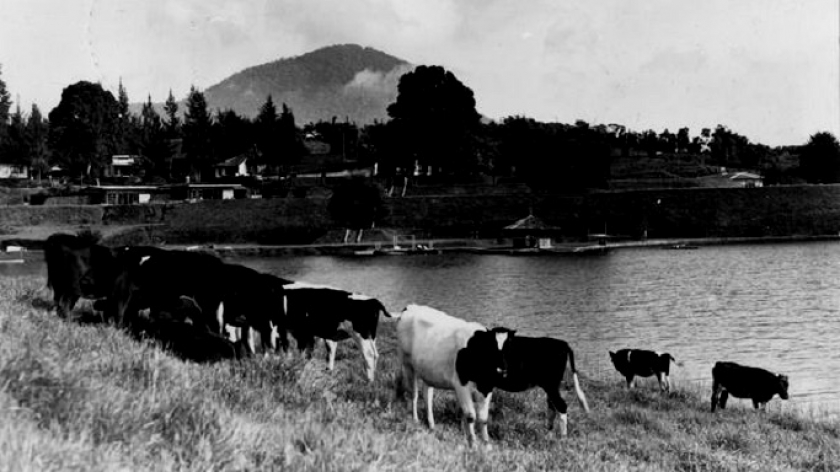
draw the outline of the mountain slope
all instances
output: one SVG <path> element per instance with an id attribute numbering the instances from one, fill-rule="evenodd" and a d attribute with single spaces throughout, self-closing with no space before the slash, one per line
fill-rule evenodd
<path id="1" fill-rule="evenodd" d="M 376 119 L 387 119 L 386 107 L 396 99 L 399 77 L 414 67 L 405 61 L 374 49 L 353 45 L 336 45 L 327 47 L 296 57 L 283 59 L 243 70 L 206 89 L 204 93 L 210 110 L 231 109 L 244 116 L 255 117 L 269 94 L 279 109 L 284 102 L 292 109 L 298 125 L 321 120 L 330 120 L 334 116 L 341 121 L 347 118 L 360 124 L 369 123 Z"/>

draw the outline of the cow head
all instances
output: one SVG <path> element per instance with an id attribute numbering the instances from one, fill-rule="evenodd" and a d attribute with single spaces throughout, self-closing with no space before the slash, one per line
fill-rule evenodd
<path id="1" fill-rule="evenodd" d="M 461 382 L 464 386 L 470 381 L 475 383 L 479 391 L 485 394 L 492 390 L 496 382 L 506 375 L 507 365 L 503 351 L 505 343 L 514 335 L 514 331 L 504 328 L 492 328 L 494 329 L 476 331 L 467 343 L 466 347 L 458 352 L 456 360 L 456 371 Z"/>
<path id="2" fill-rule="evenodd" d="M 788 391 L 789 387 L 789 381 L 788 376 L 779 374 L 778 373 L 777 377 L 779 384 L 779 389 L 778 393 L 781 399 L 787 400 L 789 397 Z"/>

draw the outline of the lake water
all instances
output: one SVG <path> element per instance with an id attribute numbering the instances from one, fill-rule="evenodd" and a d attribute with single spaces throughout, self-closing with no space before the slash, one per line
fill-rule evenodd
<path id="1" fill-rule="evenodd" d="M 623 249 L 596 256 L 560 256 L 526 257 L 475 255 L 437 255 L 365 258 L 316 257 L 289 257 L 270 259 L 241 259 L 243 264 L 292 279 L 335 286 L 381 298 L 390 311 L 399 311 L 410 303 L 426 304 L 466 319 L 514 328 L 526 335 L 559 337 L 568 341 L 575 351 L 579 370 L 622 381 L 609 362 L 608 351 L 628 347 L 671 352 L 683 366 L 671 368 L 674 381 L 700 381 L 710 386 L 712 365 L 719 360 L 730 360 L 787 374 L 791 382 L 791 402 L 840 411 L 840 243 L 809 243 L 703 247 L 697 250 Z"/>
<path id="2" fill-rule="evenodd" d="M 697 250 L 623 249 L 600 255 L 527 257 L 457 254 L 360 258 L 322 257 L 243 258 L 237 262 L 290 279 L 325 284 L 375 296 L 395 313 L 411 302 L 429 305 L 463 318 L 517 329 L 520 334 L 564 338 L 575 350 L 578 369 L 592 375 L 623 381 L 609 363 L 608 351 L 629 347 L 671 352 L 683 365 L 671 369 L 675 383 L 698 380 L 710 384 L 711 368 L 716 360 L 730 360 L 787 374 L 791 381 L 791 403 L 840 410 L 840 246 L 840 242 L 703 247 Z M 0 266 L 0 276 L 45 273 L 43 262 Z"/>

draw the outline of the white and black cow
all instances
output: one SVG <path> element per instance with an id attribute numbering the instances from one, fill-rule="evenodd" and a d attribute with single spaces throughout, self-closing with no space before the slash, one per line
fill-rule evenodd
<path id="1" fill-rule="evenodd" d="M 644 377 L 656 376 L 661 391 L 670 392 L 670 362 L 676 363 L 676 359 L 669 353 L 660 353 L 648 350 L 632 349 L 622 349 L 615 352 L 610 351 L 609 354 L 612 362 L 617 371 L 625 377 L 629 388 L 633 388 L 635 376 Z"/>
<path id="2" fill-rule="evenodd" d="M 389 317 L 392 316 L 380 301 L 374 298 L 330 287 L 296 282 L 283 286 L 285 299 L 286 328 L 294 337 L 300 350 L 311 355 L 316 337 L 324 339 L 327 349 L 328 369 L 333 370 L 338 342 L 352 337 L 362 351 L 368 380 L 373 381 L 376 364 L 379 356 L 376 344 L 376 337 L 380 312 Z"/>
<path id="3" fill-rule="evenodd" d="M 561 414 L 561 436 L 567 436 L 567 405 L 560 395 L 560 386 L 564 377 L 567 361 L 569 365 L 577 398 L 585 412 L 589 413 L 589 407 L 585 396 L 580 386 L 574 360 L 574 354 L 568 343 L 562 340 L 546 337 L 537 338 L 522 336 L 513 336 L 514 331 L 508 330 L 510 337 L 504 345 L 504 355 L 506 363 L 506 373 L 496 384 L 497 388 L 511 392 L 521 392 L 536 387 L 542 388 L 547 396 L 549 413 L 548 420 L 548 428 L 552 430 L 557 413 Z"/>
<path id="4" fill-rule="evenodd" d="M 410 305 L 401 313 L 397 326 L 397 333 L 404 379 L 411 383 L 413 395 L 412 411 L 414 420 L 419 421 L 417 410 L 420 379 L 426 384 L 427 421 L 430 428 L 435 426 L 432 409 L 434 388 L 454 390 L 463 413 L 466 433 L 471 446 L 475 441 L 475 421 L 481 423 L 481 434 L 484 441 L 489 443 L 487 424 L 492 391 L 497 381 L 505 372 L 504 346 L 512 337 L 508 330 L 488 330 L 480 324 L 463 320 L 426 306 Z M 478 402 L 477 409 L 473 398 L 474 394 Z"/>
<path id="5" fill-rule="evenodd" d="M 717 405 L 725 409 L 729 394 L 737 398 L 751 398 L 754 408 L 765 408 L 767 403 L 777 394 L 784 400 L 788 399 L 789 380 L 787 376 L 773 373 L 764 369 L 745 366 L 732 362 L 717 362 L 712 370 L 713 382 L 713 389 L 711 401 L 711 412 L 715 411 Z"/>

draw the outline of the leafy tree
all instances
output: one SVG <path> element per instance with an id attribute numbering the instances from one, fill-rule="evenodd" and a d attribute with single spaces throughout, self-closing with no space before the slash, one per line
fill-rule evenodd
<path id="1" fill-rule="evenodd" d="M 189 163 L 191 173 L 207 171 L 213 162 L 213 151 L 211 143 L 212 121 L 204 95 L 196 87 L 192 86 L 187 100 L 183 126 L 183 149 Z"/>
<path id="2" fill-rule="evenodd" d="M 803 177 L 810 183 L 835 183 L 840 182 L 840 144 L 834 135 L 828 132 L 818 132 L 810 137 L 809 141 L 802 149 L 800 156 L 800 171 Z"/>
<path id="3" fill-rule="evenodd" d="M 251 121 L 246 118 L 239 115 L 234 110 L 226 110 L 224 111 L 217 111 L 215 120 L 213 126 L 213 148 L 219 159 L 222 160 L 241 155 L 252 150 L 254 146 L 253 130 Z"/>
<path id="4" fill-rule="evenodd" d="M 688 127 L 683 127 L 679 129 L 676 137 L 677 151 L 682 153 L 689 152 L 691 144 L 691 141 Z"/>
<path id="5" fill-rule="evenodd" d="M 380 188 L 374 184 L 369 183 L 362 179 L 352 179 L 342 183 L 334 189 L 328 204 L 328 210 L 335 221 L 346 228 L 353 229 L 363 229 L 373 227 L 376 221 L 383 216 L 384 208 Z"/>
<path id="6" fill-rule="evenodd" d="M 115 146 L 116 124 L 119 120 L 119 104 L 111 93 L 103 89 L 102 85 L 81 81 L 64 88 L 60 104 L 49 113 L 49 143 L 57 162 L 74 175 L 99 175 L 103 167 L 110 162 L 110 158 L 116 151 Z"/>
<path id="7" fill-rule="evenodd" d="M 49 162 L 48 131 L 49 133 L 48 123 L 44 120 L 39 108 L 36 104 L 33 103 L 30 115 L 28 119 L 26 133 L 28 141 L 28 154 L 29 164 L 33 171 L 39 178 L 49 170 Z"/>
<path id="8" fill-rule="evenodd" d="M 405 74 L 400 78 L 396 102 L 389 105 L 386 111 L 394 121 L 404 148 L 402 167 L 411 167 L 416 160 L 423 165 L 429 165 L 457 172 L 465 171 L 465 165 L 470 152 L 468 136 L 480 122 L 480 116 L 476 110 L 476 104 L 472 90 L 459 81 L 452 73 L 439 66 L 419 66 L 413 71 Z"/>
<path id="9" fill-rule="evenodd" d="M 166 134 L 169 139 L 175 139 L 180 137 L 181 129 L 181 123 L 178 114 L 179 106 L 170 89 L 169 94 L 164 106 L 164 110 L 166 117 L 164 124 Z"/>

